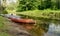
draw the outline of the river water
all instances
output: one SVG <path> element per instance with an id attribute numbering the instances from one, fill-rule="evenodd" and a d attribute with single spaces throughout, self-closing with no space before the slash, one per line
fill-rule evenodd
<path id="1" fill-rule="evenodd" d="M 50 20 L 46 19 L 42 19 L 40 20 L 36 20 L 37 22 L 32 30 L 29 30 L 29 31 L 32 35 L 33 36 L 60 36 L 60 20 L 52 20 L 48 19 Z"/>
<path id="2" fill-rule="evenodd" d="M 49 25 L 48 29 L 46 30 L 48 30 L 47 33 L 44 33 L 44 36 L 60 36 L 60 22 L 58 21 L 52 21 L 54 22 L 50 22 Z"/>
<path id="3" fill-rule="evenodd" d="M 39 21 L 39 23 L 37 24 L 37 26 L 40 26 L 36 29 L 36 26 L 32 33 L 33 34 L 33 36 L 60 36 L 60 21 L 55 21 L 54 19 L 53 21 L 47 21 L 45 20 L 45 21 L 42 21 L 43 22 Z M 45 22 L 45 23 L 44 22 Z M 34 34 L 33 33 L 34 33 Z"/>
<path id="4" fill-rule="evenodd" d="M 60 24 L 57 24 L 57 25 L 53 23 L 50 23 L 49 26 L 48 32 L 43 35 L 46 36 L 60 36 Z"/>

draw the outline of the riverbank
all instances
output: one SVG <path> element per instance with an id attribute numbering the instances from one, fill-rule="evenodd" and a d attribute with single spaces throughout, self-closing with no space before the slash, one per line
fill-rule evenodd
<path id="1" fill-rule="evenodd" d="M 0 36 L 22 36 L 20 35 L 27 36 L 27 35 L 31 36 L 31 34 L 22 26 L 24 25 L 18 25 L 18 23 L 15 23 L 6 18 L 0 16 Z M 21 33 L 23 34 L 20 34 Z"/>
<path id="2" fill-rule="evenodd" d="M 10 27 L 7 26 L 8 22 L 9 21 L 4 18 L 0 16 L 0 36 L 12 36 L 9 34 L 5 32 L 7 31 L 2 31 L 8 29 Z"/>
<path id="3" fill-rule="evenodd" d="M 49 20 L 53 19 L 56 20 L 60 20 L 60 16 L 58 15 L 60 15 L 60 11 L 58 10 L 34 10 L 32 11 L 27 11 L 21 12 L 17 12 L 18 15 L 24 16 L 28 18 L 32 18 L 39 19 L 51 19 Z"/>

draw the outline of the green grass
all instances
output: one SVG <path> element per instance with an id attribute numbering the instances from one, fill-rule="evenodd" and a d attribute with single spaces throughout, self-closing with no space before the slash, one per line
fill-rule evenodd
<path id="1" fill-rule="evenodd" d="M 32 10 L 20 12 L 17 12 L 17 14 L 29 14 L 27 15 L 32 14 L 42 13 L 46 13 L 55 12 L 53 13 L 57 12 L 60 12 L 60 10 L 56 10 L 47 9 L 43 10 Z"/>
<path id="2" fill-rule="evenodd" d="M 4 32 L 0 32 L 0 36 L 10 36 L 8 33 Z"/>
<path id="3" fill-rule="evenodd" d="M 0 29 L 3 28 L 5 20 L 4 18 L 0 16 Z"/>
<path id="4" fill-rule="evenodd" d="M 18 12 L 16 13 L 19 14 L 26 15 L 36 17 L 40 17 L 47 18 L 51 18 L 52 16 L 52 19 L 59 19 L 60 17 L 59 16 L 60 10 L 53 10 L 48 9 L 44 10 L 34 10 L 30 11 Z M 53 13 L 52 15 L 50 14 Z M 55 15 L 56 13 L 56 17 Z"/>
<path id="5" fill-rule="evenodd" d="M 9 28 L 4 24 L 8 24 L 7 23 L 5 23 L 9 21 L 4 18 L 0 16 L 0 36 L 11 36 L 7 33 L 5 33 L 7 32 L 2 30 Z"/>

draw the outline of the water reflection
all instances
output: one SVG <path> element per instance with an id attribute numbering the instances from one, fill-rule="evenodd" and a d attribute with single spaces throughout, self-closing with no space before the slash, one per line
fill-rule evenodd
<path id="1" fill-rule="evenodd" d="M 52 23 L 43 23 L 39 22 L 41 23 L 37 24 L 33 30 L 31 30 L 32 35 L 35 36 L 60 36 L 60 24 Z"/>
<path id="2" fill-rule="evenodd" d="M 38 24 L 34 26 L 34 28 L 29 32 L 33 35 L 31 36 L 44 36 L 44 33 L 47 33 L 49 28 L 49 24 L 44 22 L 39 21 L 41 22 L 37 23 Z"/>
<path id="3" fill-rule="evenodd" d="M 48 19 L 50 20 L 46 19 L 43 19 L 38 18 L 37 20 L 37 18 L 35 18 L 37 23 L 36 22 L 36 26 L 33 26 L 35 27 L 31 30 L 28 31 L 33 35 L 31 36 L 60 36 L 60 23 L 59 25 L 60 21 L 60 20 L 54 20 Z M 39 21 L 38 19 L 39 19 L 41 19 Z M 30 16 L 29 18 L 31 18 Z M 33 19 L 34 19 L 34 18 L 33 17 Z"/>
<path id="4" fill-rule="evenodd" d="M 60 36 L 60 23 L 59 25 L 60 21 L 56 21 L 54 20 L 50 21 L 46 20 L 36 20 L 37 22 L 33 29 L 28 31 L 33 35 L 31 36 Z"/>
<path id="5" fill-rule="evenodd" d="M 48 32 L 43 35 L 45 36 L 60 36 L 60 25 L 58 24 L 50 23 L 49 26 Z"/>

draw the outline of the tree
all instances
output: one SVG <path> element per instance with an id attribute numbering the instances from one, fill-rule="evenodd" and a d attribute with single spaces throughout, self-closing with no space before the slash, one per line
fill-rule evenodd
<path id="1" fill-rule="evenodd" d="M 19 0 L 19 4 L 17 10 L 17 11 L 21 11 L 32 10 L 36 9 L 37 8 L 36 4 L 37 6 L 36 2 L 38 1 L 34 0 Z"/>
<path id="2" fill-rule="evenodd" d="M 45 0 L 44 3 L 45 8 L 44 6 L 45 10 L 46 9 L 51 7 L 51 0 Z"/>
<path id="3" fill-rule="evenodd" d="M 60 9 L 60 0 L 19 0 L 19 4 L 17 8 L 17 11 L 23 11 L 32 10 L 39 9 L 37 10 L 42 10 L 50 8 L 56 10 L 56 9 Z"/>
<path id="4" fill-rule="evenodd" d="M 56 5 L 57 9 L 60 9 L 60 0 L 56 0 Z"/>
<path id="5" fill-rule="evenodd" d="M 4 0 L 0 0 L 0 13 L 2 13 L 5 9 L 5 7 L 3 5 Z"/>

